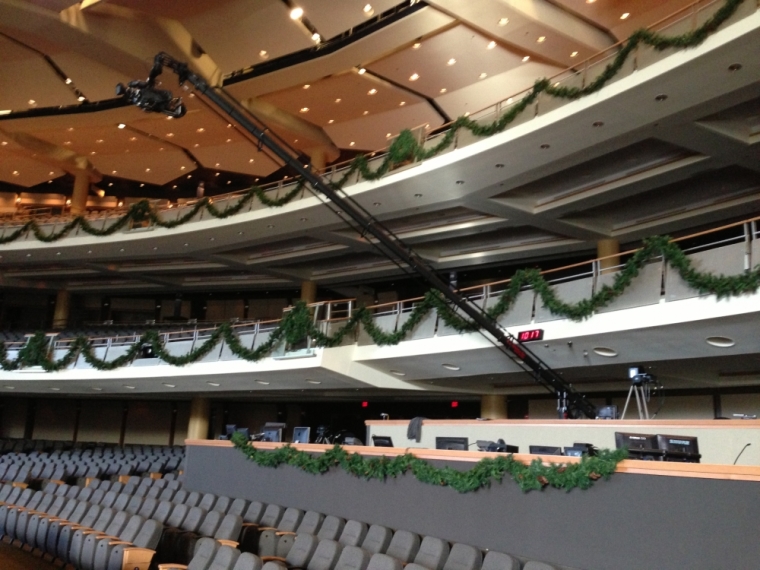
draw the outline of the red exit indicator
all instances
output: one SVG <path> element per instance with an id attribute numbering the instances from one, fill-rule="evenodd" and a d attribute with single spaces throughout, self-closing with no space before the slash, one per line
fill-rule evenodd
<path id="1" fill-rule="evenodd" d="M 518 332 L 517 337 L 518 341 L 522 342 L 526 342 L 542 340 L 544 335 L 544 329 L 534 329 Z"/>

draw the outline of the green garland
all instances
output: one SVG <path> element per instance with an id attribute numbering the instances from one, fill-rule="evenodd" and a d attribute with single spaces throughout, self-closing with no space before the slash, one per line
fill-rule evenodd
<path id="1" fill-rule="evenodd" d="M 518 484 L 522 491 L 540 490 L 547 486 L 569 491 L 574 488 L 589 489 L 598 478 L 608 479 L 614 473 L 619 462 L 627 457 L 627 450 L 600 450 L 595 457 L 583 457 L 579 463 L 545 465 L 538 458 L 527 464 L 518 461 L 511 455 L 482 459 L 466 472 L 446 467 L 438 467 L 409 453 L 391 458 L 385 456 L 367 459 L 356 453 L 349 453 L 338 444 L 316 456 L 287 445 L 268 451 L 259 450 L 251 445 L 243 435 L 235 433 L 231 439 L 234 447 L 259 466 L 273 468 L 285 465 L 293 466 L 309 474 L 323 474 L 335 466 L 352 475 L 366 480 L 395 478 L 410 472 L 419 482 L 439 486 L 448 486 L 461 493 L 473 492 L 509 477 Z"/>
<path id="2" fill-rule="evenodd" d="M 503 131 L 543 93 L 559 99 L 575 100 L 599 91 L 618 74 L 633 51 L 640 45 L 648 45 L 659 51 L 671 48 L 683 49 L 697 46 L 731 17 L 745 0 L 726 0 L 723 6 L 701 26 L 695 30 L 678 36 L 665 36 L 649 30 L 641 29 L 633 33 L 619 51 L 616 56 L 594 80 L 584 87 L 553 86 L 548 78 L 538 79 L 528 94 L 492 123 L 484 125 L 463 116 L 455 120 L 438 143 L 426 150 L 409 129 L 402 130 L 387 150 L 381 163 L 375 170 L 371 170 L 367 156 L 361 155 L 354 158 L 340 179 L 331 183 L 335 189 L 341 189 L 356 172 L 366 180 L 378 180 L 399 165 L 408 161 L 418 161 L 430 159 L 447 149 L 455 142 L 458 132 L 464 128 L 479 137 L 488 137 Z M 185 214 L 172 221 L 165 221 L 146 199 L 133 204 L 124 215 L 112 224 L 101 229 L 96 228 L 82 216 L 74 218 L 57 231 L 45 234 L 35 220 L 30 220 L 7 235 L 0 236 L 0 245 L 12 242 L 31 232 L 40 241 L 51 243 L 58 241 L 77 229 L 94 236 L 108 236 L 130 225 L 140 225 L 147 221 L 159 227 L 172 229 L 191 221 L 203 208 L 214 218 L 224 219 L 238 213 L 255 198 L 267 207 L 281 207 L 296 197 L 304 189 L 304 182 L 300 180 L 293 188 L 280 198 L 270 199 L 263 188 L 254 186 L 246 191 L 237 202 L 221 210 L 214 207 L 212 198 L 204 198 L 195 203 Z"/>
<path id="3" fill-rule="evenodd" d="M 386 332 L 375 324 L 372 311 L 364 307 L 357 309 L 334 334 L 328 335 L 319 330 L 307 305 L 300 301 L 286 314 L 264 343 L 252 350 L 242 346 L 230 322 L 219 325 L 201 345 L 182 356 L 173 356 L 166 349 L 157 330 L 146 331 L 126 353 L 111 361 L 97 358 L 89 339 L 82 335 L 75 337 L 63 358 L 54 361 L 49 354 L 49 341 L 44 332 L 37 332 L 18 353 L 16 359 L 8 360 L 6 344 L 0 341 L 0 368 L 11 371 L 24 367 L 40 366 L 47 372 L 59 371 L 69 366 L 80 352 L 89 365 L 99 370 L 111 370 L 128 364 L 135 358 L 143 345 L 150 345 L 158 358 L 173 366 L 182 366 L 198 361 L 208 354 L 223 340 L 238 358 L 249 361 L 259 361 L 283 341 L 293 346 L 309 336 L 319 347 L 336 347 L 360 325 L 377 345 L 394 345 L 404 340 L 433 309 L 446 325 L 461 333 L 477 331 L 476 324 L 460 316 L 448 305 L 440 291 L 429 291 L 414 307 L 403 325 L 393 332 Z M 585 319 L 623 294 L 650 259 L 660 256 L 673 268 L 690 287 L 702 294 L 712 294 L 722 298 L 757 292 L 760 287 L 760 265 L 739 275 L 729 276 L 698 272 L 681 249 L 665 235 L 644 239 L 643 247 L 635 252 L 615 276 L 612 285 L 604 285 L 589 298 L 575 303 L 564 303 L 537 269 L 518 270 L 496 302 L 486 313 L 495 320 L 509 311 L 522 290 L 531 287 L 552 314 L 578 321 Z"/>

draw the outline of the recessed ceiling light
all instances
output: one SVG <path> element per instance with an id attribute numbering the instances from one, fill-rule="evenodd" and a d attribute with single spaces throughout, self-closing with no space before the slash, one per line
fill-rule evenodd
<path id="1" fill-rule="evenodd" d="M 498 20 L 498 25 L 501 26 L 505 26 L 509 23 L 509 19 L 506 17 L 504 17 Z"/>
<path id="2" fill-rule="evenodd" d="M 368 95 L 373 95 L 377 93 L 377 89 L 373 88 L 368 91 Z"/>
<path id="3" fill-rule="evenodd" d="M 98 387 L 92 387 L 91 389 L 95 391 L 102 391 L 102 388 Z"/>
<path id="4" fill-rule="evenodd" d="M 318 385 L 322 383 L 321 381 L 309 379 L 304 380 L 308 383 L 316 385 Z"/>
<path id="5" fill-rule="evenodd" d="M 137 137 L 134 136 L 129 138 L 130 141 L 133 142 L 137 140 Z"/>
<path id="6" fill-rule="evenodd" d="M 300 19 L 303 15 L 304 12 L 302 8 L 298 7 L 294 7 L 290 12 L 290 18 L 294 20 Z"/>
<path id="7" fill-rule="evenodd" d="M 261 50 L 259 53 L 259 57 L 263 59 L 265 59 L 269 56 L 267 51 L 265 50 Z"/>
<path id="8" fill-rule="evenodd" d="M 91 150 L 90 155 L 94 155 L 92 156 L 96 155 L 96 151 L 92 151 Z"/>
<path id="9" fill-rule="evenodd" d="M 6 389 L 12 390 L 16 388 L 13 386 L 4 386 L 5 390 Z"/>
<path id="10" fill-rule="evenodd" d="M 578 51 L 573 51 L 570 55 L 571 58 L 575 58 L 578 54 Z"/>
<path id="11" fill-rule="evenodd" d="M 365 116 L 369 114 L 369 112 L 370 111 L 366 110 L 363 112 L 363 116 L 364 114 Z"/>
<path id="12" fill-rule="evenodd" d="M 595 0 L 586 0 L 587 5 L 588 4 L 591 4 L 597 1 Z"/>
<path id="13" fill-rule="evenodd" d="M 497 44 L 496 43 L 495 41 L 491 41 L 487 44 L 486 48 L 489 50 L 491 50 L 495 48 Z"/>
<path id="14" fill-rule="evenodd" d="M 541 43 L 545 42 L 546 38 L 545 36 L 539 36 L 537 39 L 537 43 Z"/>
<path id="15" fill-rule="evenodd" d="M 69 85 L 73 82 L 72 81 L 70 78 L 66 78 L 65 80 L 65 84 L 68 85 Z"/>
<path id="16" fill-rule="evenodd" d="M 528 62 L 530 60 L 530 56 L 527 55 L 522 58 L 522 62 Z"/>
<path id="17" fill-rule="evenodd" d="M 399 106 L 403 106 L 407 103 L 405 101 L 401 101 L 399 104 Z"/>
<path id="18" fill-rule="evenodd" d="M 176 386 L 175 384 L 165 383 L 162 384 L 165 386 L 171 388 L 175 388 Z"/>
<path id="19" fill-rule="evenodd" d="M 63 144 L 67 146 L 71 145 L 72 144 L 71 141 L 65 141 Z"/>
<path id="20" fill-rule="evenodd" d="M 459 366 L 451 364 L 445 363 L 441 366 L 449 370 L 455 371 L 459 371 L 461 369 Z"/>
<path id="21" fill-rule="evenodd" d="M 661 102 L 667 99 L 669 95 L 665 94 L 659 94 L 655 97 L 655 101 L 660 102 Z"/>
<path id="22" fill-rule="evenodd" d="M 307 90 L 311 87 L 310 84 L 305 84 L 304 86 L 303 84 L 303 89 L 306 90 Z"/>
<path id="23" fill-rule="evenodd" d="M 53 391 L 60 391 L 60 388 L 56 387 L 51 387 L 50 390 Z"/>
<path id="24" fill-rule="evenodd" d="M 213 382 L 210 381 L 206 383 L 210 385 L 210 386 L 219 387 L 221 383 Z"/>
<path id="25" fill-rule="evenodd" d="M 330 124 L 333 124 L 334 123 L 334 119 L 332 119 L 328 120 L 329 125 Z"/>
<path id="26" fill-rule="evenodd" d="M 69 127 L 68 126 L 67 131 L 70 132 L 74 131 L 74 128 L 73 127 Z"/>
<path id="27" fill-rule="evenodd" d="M 174 136 L 174 133 L 170 133 L 172 132 L 168 133 L 167 134 L 166 136 L 170 138 Z"/>
<path id="28" fill-rule="evenodd" d="M 600 356 L 606 357 L 610 358 L 618 356 L 618 352 L 613 349 L 606 347 L 593 347 L 593 352 Z"/>
<path id="29" fill-rule="evenodd" d="M 316 42 L 320 42 L 321 41 L 321 37 L 320 34 L 315 32 L 315 33 L 312 34 L 311 39 Z"/>
<path id="30" fill-rule="evenodd" d="M 447 61 L 447 65 L 451 66 L 457 63 L 455 58 L 451 58 Z"/>
<path id="31" fill-rule="evenodd" d="M 355 146 L 355 142 L 353 141 L 351 141 L 349 145 L 350 146 Z"/>
<path id="32" fill-rule="evenodd" d="M 232 142 L 232 139 L 227 138 L 225 142 L 228 143 Z"/>
<path id="33" fill-rule="evenodd" d="M 29 105 L 32 106 L 36 104 L 36 101 L 32 99 L 31 98 L 28 102 Z"/>
<path id="34" fill-rule="evenodd" d="M 387 133 L 386 136 L 386 138 L 390 138 L 392 137 L 392 133 Z"/>
<path id="35" fill-rule="evenodd" d="M 117 125 L 119 129 L 123 129 L 127 126 L 125 124 L 121 123 Z"/>
<path id="36" fill-rule="evenodd" d="M 440 91 L 441 95 L 442 94 L 447 92 L 447 89 L 445 88 L 441 88 Z"/>
<path id="37" fill-rule="evenodd" d="M 630 15 L 630 13 L 626 13 L 628 12 L 624 13 L 620 16 L 621 21 L 627 19 Z"/>
<path id="38" fill-rule="evenodd" d="M 487 77 L 487 73 L 484 72 L 479 75 L 479 79 L 483 79 Z"/>
<path id="39" fill-rule="evenodd" d="M 421 47 L 421 43 L 419 42 L 417 42 L 413 44 L 412 48 L 415 49 L 419 49 Z"/>
<path id="40" fill-rule="evenodd" d="M 145 171 L 147 173 L 148 173 L 152 170 L 150 168 L 146 168 Z"/>
<path id="41" fill-rule="evenodd" d="M 409 78 L 410 81 L 415 81 L 419 79 L 419 75 L 417 73 L 413 73 Z"/>
<path id="42" fill-rule="evenodd" d="M 13 176 L 18 176 L 20 175 L 19 171 L 15 170 L 12 172 Z"/>
<path id="43" fill-rule="evenodd" d="M 49 176 L 53 176 L 54 174 L 53 170 L 52 172 L 51 170 L 49 173 Z M 115 171 L 114 172 L 115 174 Z"/>
<path id="44" fill-rule="evenodd" d="M 390 370 L 390 373 L 397 376 L 403 376 L 407 375 L 403 372 L 398 370 Z"/>
<path id="45" fill-rule="evenodd" d="M 260 380 L 256 380 L 255 382 L 261 385 L 269 385 L 270 383 L 271 382 Z"/>
<path id="46" fill-rule="evenodd" d="M 734 340 L 728 337 L 720 336 L 712 336 L 705 339 L 706 343 L 712 346 L 722 348 L 727 348 L 732 347 L 736 344 Z"/>
<path id="47" fill-rule="evenodd" d="M 205 128 L 201 127 L 197 128 L 196 131 L 197 133 L 201 133 L 205 132 Z"/>
<path id="48" fill-rule="evenodd" d="M 361 75 L 365 73 L 366 73 L 366 69 L 362 67 L 362 69 L 361 67 L 358 71 L 358 73 Z"/>
<path id="49" fill-rule="evenodd" d="M 0 145 L 5 146 L 8 144 L 7 141 L 2 141 L 1 143 L 0 141 Z"/>
<path id="50" fill-rule="evenodd" d="M 81 95 L 77 98 L 79 102 L 83 102 L 85 101 L 85 97 Z"/>
<path id="51" fill-rule="evenodd" d="M 364 14 L 368 17 L 373 15 L 374 14 L 374 10 L 372 6 L 370 4 L 366 4 L 363 8 L 363 10 Z"/>
<path id="52" fill-rule="evenodd" d="M 123 387 L 130 390 L 134 390 L 136 388 L 133 386 L 127 385 L 123 385 Z"/>

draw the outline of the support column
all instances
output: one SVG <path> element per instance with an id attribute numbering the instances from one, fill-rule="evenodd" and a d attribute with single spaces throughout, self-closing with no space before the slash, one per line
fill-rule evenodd
<path id="1" fill-rule="evenodd" d="M 70 294 L 68 290 L 60 290 L 57 292 L 53 319 L 52 328 L 60 330 L 67 328 L 70 311 Z"/>
<path id="2" fill-rule="evenodd" d="M 308 151 L 309 153 L 311 165 L 313 169 L 320 172 L 324 170 L 326 166 L 326 154 L 324 148 L 315 148 Z"/>
<path id="3" fill-rule="evenodd" d="M 507 409 L 506 398 L 504 395 L 494 394 L 486 394 L 481 396 L 481 410 L 480 417 L 491 419 L 507 419 Z"/>
<path id="4" fill-rule="evenodd" d="M 301 285 L 301 300 L 308 304 L 316 302 L 317 292 L 317 286 L 316 282 L 312 281 L 303 281 Z"/>
<path id="5" fill-rule="evenodd" d="M 86 211 L 86 206 L 89 192 L 90 180 L 88 173 L 85 171 L 77 171 L 75 175 L 73 193 L 72 193 L 70 210 L 72 214 L 76 216 L 82 214 Z"/>
<path id="6" fill-rule="evenodd" d="M 601 259 L 600 264 L 601 273 L 606 273 L 610 272 L 612 268 L 620 264 L 620 258 L 619 256 L 620 248 L 618 240 L 610 238 L 606 238 L 598 241 L 597 244 L 597 258 L 607 258 L 605 259 Z"/>
<path id="7" fill-rule="evenodd" d="M 202 397 L 195 397 L 191 400 L 187 436 L 188 439 L 207 439 L 208 435 L 210 418 L 210 403 L 208 398 Z"/>

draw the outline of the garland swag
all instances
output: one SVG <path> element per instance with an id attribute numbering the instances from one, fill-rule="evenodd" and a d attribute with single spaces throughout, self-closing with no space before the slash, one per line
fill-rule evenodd
<path id="1" fill-rule="evenodd" d="M 403 340 L 431 310 L 435 310 L 446 325 L 461 333 L 476 331 L 478 326 L 456 313 L 447 303 L 440 292 L 430 290 L 414 307 L 406 321 L 396 331 L 386 332 L 375 324 L 371 310 L 359 307 L 333 335 L 324 334 L 314 323 L 309 307 L 303 302 L 297 303 L 283 318 L 264 343 L 253 349 L 243 346 L 230 323 L 220 324 L 203 343 L 184 355 L 174 357 L 166 349 L 157 330 L 148 331 L 124 354 L 110 361 L 96 357 L 88 338 L 81 335 L 72 340 L 65 355 L 54 361 L 49 354 L 49 342 L 44 332 L 38 331 L 19 351 L 15 360 L 8 359 L 6 344 L 0 341 L 0 368 L 11 371 L 24 367 L 40 366 L 47 372 L 59 371 L 69 366 L 80 352 L 88 364 L 99 370 L 111 370 L 128 364 L 133 360 L 144 345 L 150 345 L 158 358 L 173 366 L 182 366 L 196 362 L 208 354 L 222 339 L 238 358 L 257 362 L 282 342 L 294 345 L 309 336 L 320 347 L 333 347 L 341 345 L 345 337 L 361 325 L 377 345 L 395 345 Z M 722 298 L 757 292 L 760 287 L 760 265 L 739 275 L 729 276 L 698 272 L 681 249 L 665 235 L 644 240 L 643 247 L 634 253 L 615 276 L 612 285 L 604 285 L 589 298 L 575 303 L 567 303 L 559 299 L 554 290 L 537 269 L 518 270 L 496 302 L 486 313 L 495 320 L 511 309 L 521 291 L 532 288 L 552 314 L 578 321 L 587 318 L 622 295 L 650 259 L 660 256 L 681 276 L 688 285 L 702 294 L 712 294 Z"/>
<path id="2" fill-rule="evenodd" d="M 673 48 L 684 49 L 699 45 L 733 15 L 745 0 L 726 0 L 722 7 L 698 28 L 682 35 L 665 36 L 651 30 L 641 29 L 633 33 L 619 50 L 616 56 L 594 80 L 584 87 L 554 86 L 548 78 L 537 79 L 529 93 L 491 124 L 481 124 L 464 116 L 455 120 L 438 143 L 426 150 L 409 129 L 402 130 L 388 149 L 381 163 L 373 172 L 365 155 L 356 156 L 341 178 L 330 183 L 337 189 L 343 188 L 351 177 L 357 173 L 366 180 L 378 180 L 398 165 L 410 161 L 426 160 L 438 155 L 452 145 L 462 128 L 479 137 L 488 137 L 503 131 L 543 93 L 559 99 L 575 100 L 599 91 L 618 74 L 633 51 L 640 45 L 648 45 L 659 51 Z M 190 221 L 203 209 L 215 218 L 223 219 L 238 213 L 256 197 L 266 207 L 282 207 L 296 197 L 305 187 L 301 179 L 290 191 L 278 198 L 269 198 L 261 187 L 254 186 L 247 190 L 237 202 L 221 210 L 214 207 L 212 198 L 204 198 L 195 203 L 185 214 L 174 220 L 164 220 L 148 201 L 144 200 L 132 205 L 125 214 L 111 225 L 97 228 L 82 216 L 75 217 L 56 231 L 45 234 L 35 220 L 30 220 L 6 235 L 0 236 L 0 245 L 12 242 L 31 232 L 40 242 L 56 242 L 77 229 L 94 236 L 107 236 L 133 224 L 140 225 L 147 221 L 158 227 L 173 229 Z"/>
<path id="3" fill-rule="evenodd" d="M 460 471 L 447 467 L 438 467 L 409 453 L 393 457 L 365 458 L 358 454 L 348 452 L 338 444 L 317 456 L 286 445 L 271 451 L 259 450 L 249 444 L 245 437 L 237 433 L 232 436 L 233 445 L 248 459 L 260 466 L 274 468 L 287 464 L 310 474 L 322 474 L 337 466 L 352 475 L 366 480 L 395 478 L 409 472 L 421 482 L 433 485 L 450 487 L 461 493 L 473 492 L 509 477 L 525 492 L 532 490 L 540 490 L 548 486 L 569 491 L 575 488 L 588 489 L 599 478 L 608 479 L 614 473 L 619 462 L 627 457 L 627 450 L 600 450 L 596 457 L 583 457 L 579 463 L 544 465 L 540 459 L 535 459 L 529 465 L 516 460 L 511 454 L 494 458 L 484 458 L 467 471 Z"/>

